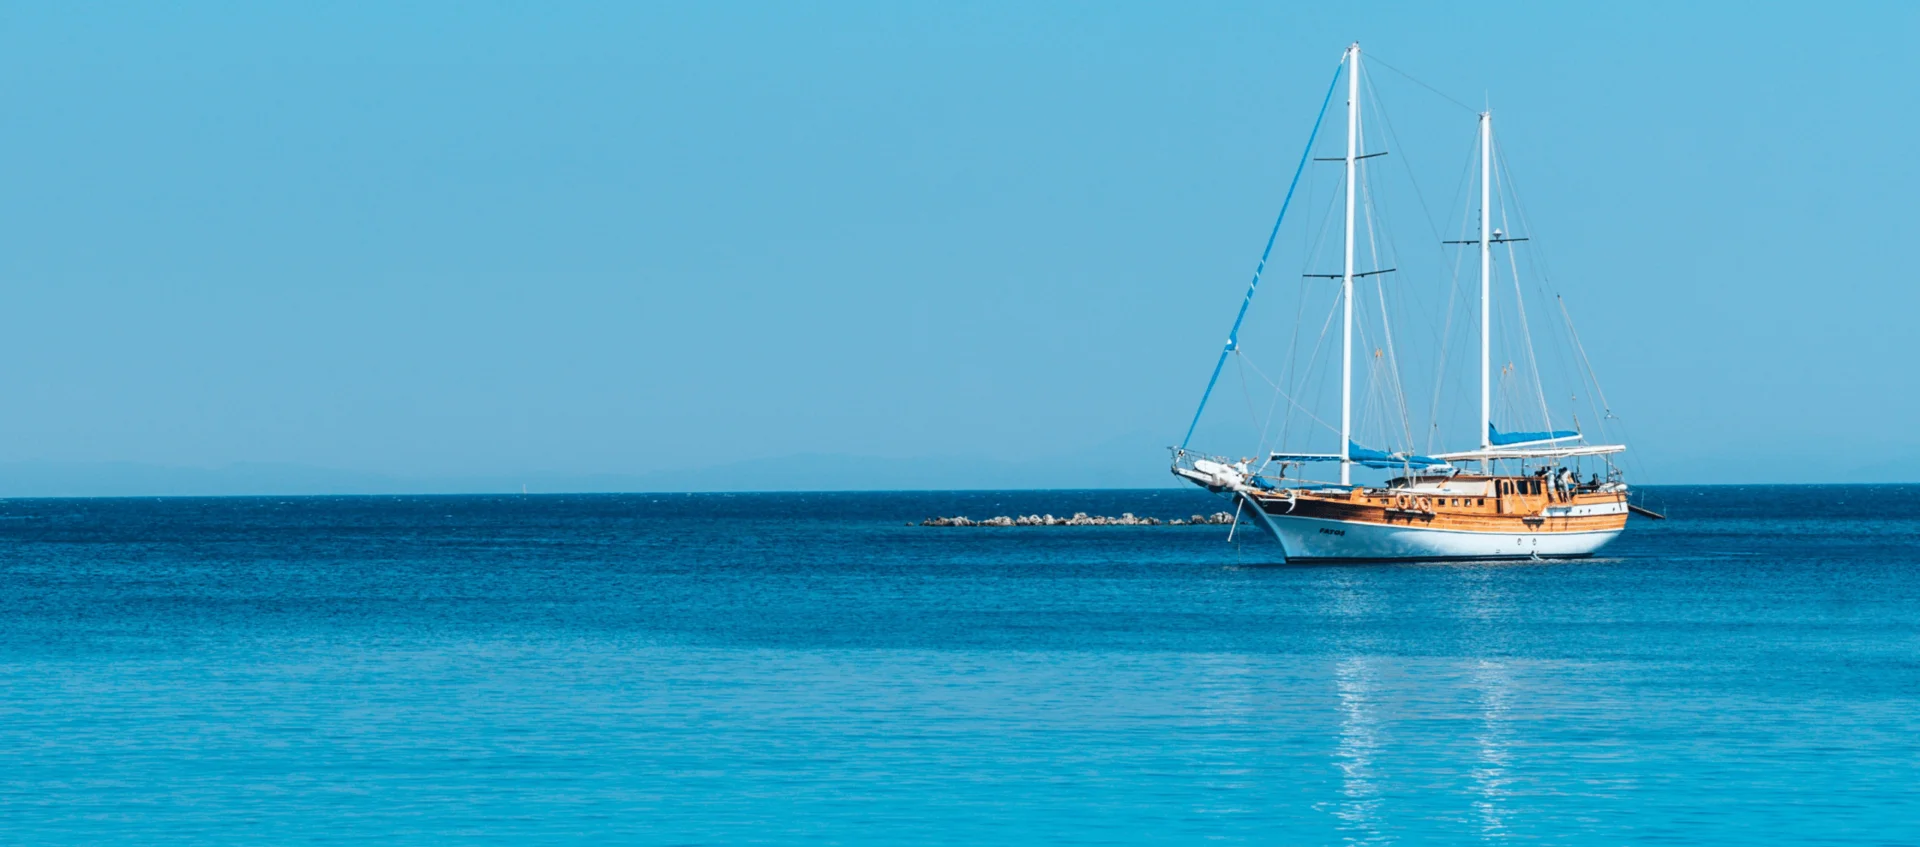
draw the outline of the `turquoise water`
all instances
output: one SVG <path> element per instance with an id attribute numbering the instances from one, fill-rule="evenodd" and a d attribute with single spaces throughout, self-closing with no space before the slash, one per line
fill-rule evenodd
<path id="1" fill-rule="evenodd" d="M 1664 489 L 1673 521 L 1635 523 L 1605 558 L 1573 563 L 1281 566 L 1266 540 L 1227 544 L 1224 527 L 928 528 L 903 525 L 930 515 L 1048 512 L 1182 516 L 1218 505 L 1198 492 L 1066 492 L 10 501 L 0 512 L 0 842 L 13 843 L 1041 843 L 1632 842 L 1915 843 L 1920 828 L 1920 487 Z"/>

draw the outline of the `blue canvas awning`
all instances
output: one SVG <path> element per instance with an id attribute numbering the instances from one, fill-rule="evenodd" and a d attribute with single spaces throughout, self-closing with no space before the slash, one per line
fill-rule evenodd
<path id="1" fill-rule="evenodd" d="M 1489 423 L 1489 444 L 1496 446 L 1506 446 L 1556 441 L 1581 437 L 1578 431 L 1546 431 L 1501 433 L 1493 424 Z"/>
<path id="2" fill-rule="evenodd" d="M 1447 464 L 1443 460 L 1412 454 L 1410 452 L 1390 453 L 1365 448 L 1349 442 L 1349 456 L 1351 460 L 1362 464 L 1366 467 L 1380 469 L 1409 466 L 1422 468 Z"/>
<path id="3" fill-rule="evenodd" d="M 1407 453 L 1391 453 L 1365 448 L 1350 441 L 1347 459 L 1370 468 L 1383 469 L 1409 466 L 1419 468 L 1447 465 L 1444 460 Z M 1336 454 L 1274 453 L 1271 457 L 1273 461 L 1288 462 L 1314 462 L 1339 461 L 1342 457 Z"/>

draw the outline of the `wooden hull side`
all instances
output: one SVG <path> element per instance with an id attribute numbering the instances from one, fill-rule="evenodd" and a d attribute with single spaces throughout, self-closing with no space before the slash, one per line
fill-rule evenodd
<path id="1" fill-rule="evenodd" d="M 1588 493 L 1570 497 L 1446 498 L 1409 496 L 1404 508 L 1399 494 L 1388 496 L 1379 492 L 1327 495 L 1316 492 L 1296 492 L 1291 498 L 1263 493 L 1248 496 L 1255 516 L 1282 545 L 1289 560 L 1316 561 L 1462 560 L 1481 559 L 1569 558 L 1591 556 L 1623 531 L 1628 518 L 1623 493 Z"/>
<path id="2" fill-rule="evenodd" d="M 1568 503 L 1513 504 L 1504 514 L 1491 498 L 1484 498 L 1485 507 L 1456 507 L 1431 501 L 1469 498 L 1427 498 L 1428 504 L 1412 497 L 1403 508 L 1398 498 L 1325 498 L 1303 494 L 1291 499 L 1262 494 L 1252 497 L 1261 510 L 1270 515 L 1444 530 L 1499 533 L 1575 533 L 1624 529 L 1628 515 L 1624 496 L 1616 494 L 1578 496 Z"/>

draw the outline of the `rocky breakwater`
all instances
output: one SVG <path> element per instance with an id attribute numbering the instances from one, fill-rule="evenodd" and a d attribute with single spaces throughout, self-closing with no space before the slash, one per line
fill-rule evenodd
<path id="1" fill-rule="evenodd" d="M 1002 516 L 976 520 L 964 516 L 950 517 L 934 517 L 923 520 L 920 526 L 991 527 L 1039 526 L 1142 526 L 1225 525 L 1234 523 L 1234 514 L 1222 511 L 1209 515 L 1193 515 L 1186 519 L 1176 518 L 1164 521 L 1153 517 L 1138 517 L 1129 512 L 1118 517 L 1092 516 L 1082 512 L 1069 517 L 1058 517 L 1051 515 Z"/>

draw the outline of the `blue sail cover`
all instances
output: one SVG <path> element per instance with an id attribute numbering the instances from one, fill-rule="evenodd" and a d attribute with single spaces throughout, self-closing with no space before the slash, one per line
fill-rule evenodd
<path id="1" fill-rule="evenodd" d="M 1447 465 L 1447 461 L 1408 453 L 1390 453 L 1366 448 L 1349 441 L 1348 457 L 1350 461 L 1375 469 L 1384 469 L 1410 466 L 1421 468 Z M 1292 454 L 1274 453 L 1271 458 L 1276 461 L 1289 462 L 1312 462 L 1339 461 L 1341 457 L 1333 454 Z"/>
<path id="2" fill-rule="evenodd" d="M 1389 453 L 1365 448 L 1349 441 L 1349 459 L 1370 468 L 1381 469 L 1409 466 L 1422 468 L 1448 464 L 1443 460 L 1406 453 Z"/>
<path id="3" fill-rule="evenodd" d="M 1496 446 L 1504 446 L 1561 440 L 1579 437 L 1580 433 L 1576 431 L 1548 431 L 1501 433 L 1493 424 L 1489 423 L 1489 444 Z"/>

